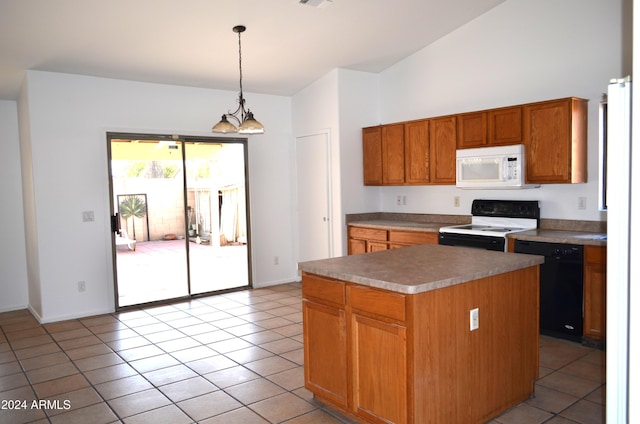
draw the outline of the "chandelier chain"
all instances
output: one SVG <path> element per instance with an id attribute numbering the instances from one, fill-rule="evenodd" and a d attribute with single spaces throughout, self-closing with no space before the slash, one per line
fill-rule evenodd
<path id="1" fill-rule="evenodd" d="M 241 31 L 239 31 L 238 34 L 239 58 L 239 75 L 240 97 L 240 102 L 242 103 L 244 99 L 243 98 L 243 87 L 242 80 L 243 82 L 242 63 L 242 59 L 241 38 Z M 242 110 L 242 118 L 244 118 L 244 110 Z"/>

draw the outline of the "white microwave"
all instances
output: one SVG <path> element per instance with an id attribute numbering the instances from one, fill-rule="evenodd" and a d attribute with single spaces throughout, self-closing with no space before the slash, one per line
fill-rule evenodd
<path id="1" fill-rule="evenodd" d="M 525 150 L 523 144 L 514 145 L 466 149 L 460 149 L 456 151 L 456 187 L 466 189 L 510 189 L 531 188 L 540 186 L 525 184 L 526 173 Z"/>

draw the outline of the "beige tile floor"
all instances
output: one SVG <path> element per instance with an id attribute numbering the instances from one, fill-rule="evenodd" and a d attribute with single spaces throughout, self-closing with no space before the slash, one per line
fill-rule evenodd
<path id="1" fill-rule="evenodd" d="M 293 283 L 268 288 L 236 292 L 125 312 L 41 325 L 26 310 L 0 314 L 0 423 L 170 423 L 241 424 L 274 423 L 307 424 L 349 422 L 345 418 L 316 402 L 303 386 L 303 362 L 300 285 Z M 492 424 L 567 423 L 604 423 L 604 353 L 575 343 L 542 337 L 540 347 L 541 370 L 535 398 L 522 403 L 493 420 Z"/>

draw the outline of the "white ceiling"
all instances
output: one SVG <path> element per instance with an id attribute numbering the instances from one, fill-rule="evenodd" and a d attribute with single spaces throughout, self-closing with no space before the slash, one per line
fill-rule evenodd
<path id="1" fill-rule="evenodd" d="M 238 40 L 231 28 L 240 23 L 248 28 L 242 38 L 243 87 L 245 91 L 290 96 L 334 68 L 343 68 L 378 73 L 506 0 L 334 0 L 322 8 L 302 4 L 295 0 L 0 0 L 0 99 L 15 100 L 26 70 L 31 69 L 141 81 L 232 90 L 238 90 Z"/>

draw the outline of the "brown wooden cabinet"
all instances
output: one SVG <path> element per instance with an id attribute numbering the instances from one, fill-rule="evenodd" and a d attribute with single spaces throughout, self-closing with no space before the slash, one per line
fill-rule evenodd
<path id="1" fill-rule="evenodd" d="M 523 139 L 522 118 L 522 106 L 515 106 L 505 108 L 493 109 L 488 112 L 488 145 L 504 145 L 521 144 Z"/>
<path id="2" fill-rule="evenodd" d="M 434 184 L 455 184 L 456 180 L 455 162 L 456 158 L 456 116 L 447 116 L 443 117 L 430 119 L 430 153 L 431 163 L 430 182 Z"/>
<path id="3" fill-rule="evenodd" d="M 430 181 L 430 161 L 429 138 L 429 120 L 415 121 L 404 123 L 405 159 L 405 184 L 428 184 Z"/>
<path id="4" fill-rule="evenodd" d="M 537 266 L 436 290 L 410 295 L 349 283 L 344 283 L 304 273 L 302 286 L 305 363 L 305 386 L 320 400 L 359 420 L 374 423 L 456 423 L 485 422 L 512 406 L 530 397 L 533 393 L 538 371 L 538 304 L 530 299 L 537 299 L 539 272 Z M 335 300 L 330 303 L 312 291 L 314 283 L 323 281 L 334 287 L 344 284 L 346 288 L 344 310 L 347 326 L 343 332 L 342 307 Z M 469 312 L 470 308 L 479 308 L 481 326 L 475 331 L 469 331 Z M 343 334 L 346 334 L 347 351 L 342 362 L 337 356 L 344 353 Z M 334 350 L 328 347 L 331 337 L 335 337 Z M 344 386 L 347 390 L 345 406 Z"/>
<path id="5" fill-rule="evenodd" d="M 438 232 L 407 231 L 379 228 L 373 228 L 354 226 L 349 225 L 347 230 L 348 240 L 348 254 L 350 255 L 366 253 L 420 244 L 438 244 Z"/>
<path id="6" fill-rule="evenodd" d="M 391 124 L 382 126 L 363 128 L 363 159 L 364 185 L 402 185 L 405 181 L 405 161 L 404 128 L 404 124 Z"/>
<path id="7" fill-rule="evenodd" d="M 408 386 L 407 333 L 405 307 L 406 296 L 399 294 L 356 285 L 347 285 L 351 309 L 351 356 L 353 365 L 352 376 L 353 398 L 353 409 L 357 415 L 374 422 L 407 423 Z"/>
<path id="8" fill-rule="evenodd" d="M 488 144 L 488 112 L 474 112 L 457 115 L 457 148 L 459 149 L 481 147 L 486 147 Z"/>
<path id="9" fill-rule="evenodd" d="M 405 159 L 404 136 L 404 124 L 382 125 L 382 179 L 384 185 L 400 185 L 404 183 L 405 179 Z"/>
<path id="10" fill-rule="evenodd" d="M 527 183 L 536 184 L 567 183 L 581 183 L 587 181 L 587 100 L 575 98 L 561 99 L 400 123 L 363 128 L 364 185 L 436 185 L 455 184 L 455 161 L 456 149 L 504 145 L 525 144 Z"/>
<path id="11" fill-rule="evenodd" d="M 364 185 L 382 185 L 383 181 L 382 176 L 382 131 L 380 126 L 363 129 L 363 157 Z"/>
<path id="12" fill-rule="evenodd" d="M 438 244 L 438 232 L 432 232 L 404 231 L 398 230 L 389 230 L 389 247 L 393 249 L 407 246 L 422 244 Z"/>
<path id="13" fill-rule="evenodd" d="M 582 183 L 587 181 L 587 100 L 574 98 L 562 99 L 525 105 L 523 124 L 528 183 Z"/>
<path id="14" fill-rule="evenodd" d="M 305 381 L 310 389 L 342 407 L 348 407 L 347 364 L 347 330 L 345 306 L 345 283 L 335 280 L 308 274 L 303 280 L 303 319 L 305 324 L 304 341 Z"/>
<path id="15" fill-rule="evenodd" d="M 606 248 L 598 246 L 585 246 L 584 253 L 584 319 L 583 330 L 584 336 L 600 340 L 604 340 L 606 331 Z"/>
<path id="16" fill-rule="evenodd" d="M 375 251 L 386 250 L 388 247 L 388 233 L 386 229 L 372 228 L 349 226 L 348 229 L 348 253 L 349 255 L 373 252 Z"/>

